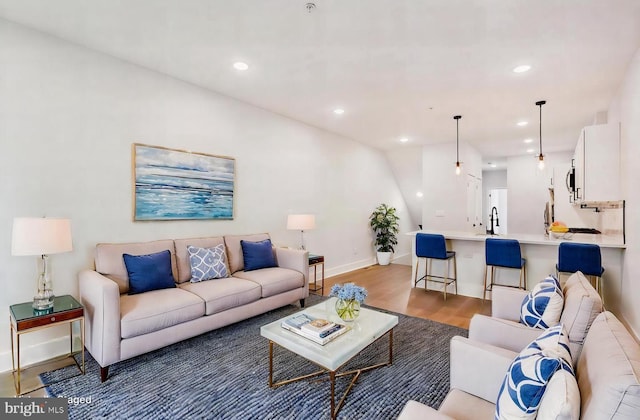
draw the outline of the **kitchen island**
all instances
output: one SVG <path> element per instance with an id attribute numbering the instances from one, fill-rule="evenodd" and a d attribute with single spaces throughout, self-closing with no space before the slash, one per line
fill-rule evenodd
<path id="1" fill-rule="evenodd" d="M 601 248 L 602 264 L 605 269 L 602 281 L 602 292 L 605 303 L 620 294 L 624 251 L 626 247 L 621 236 L 597 234 L 568 234 L 563 238 L 555 238 L 544 235 L 526 234 L 490 235 L 459 231 L 441 231 L 423 230 L 406 233 L 414 237 L 418 233 L 442 234 L 447 240 L 448 249 L 456 252 L 458 285 L 458 294 L 482 299 L 485 267 L 485 238 L 515 239 L 520 242 L 522 257 L 526 258 L 527 284 L 529 290 L 537 283 L 550 274 L 555 273 L 555 266 L 557 262 L 559 244 L 564 241 L 598 244 Z M 497 268 L 495 276 L 495 283 L 518 286 L 518 270 Z M 412 285 L 416 268 L 415 239 L 412 239 Z M 433 273 L 444 272 L 445 263 L 434 260 L 432 267 Z M 443 287 L 439 284 L 429 282 L 429 288 L 437 289 Z M 424 261 L 420 265 L 418 277 L 424 275 Z M 562 280 L 566 280 L 566 275 L 562 275 Z M 491 294 L 487 292 L 487 298 L 490 299 Z M 418 283 L 421 288 L 423 283 Z"/>

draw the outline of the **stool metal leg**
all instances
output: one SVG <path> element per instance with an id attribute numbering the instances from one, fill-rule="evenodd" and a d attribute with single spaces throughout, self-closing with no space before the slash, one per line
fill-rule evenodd
<path id="1" fill-rule="evenodd" d="M 455 255 L 453 256 L 454 270 L 454 282 L 455 292 L 456 296 L 458 294 L 457 289 L 457 264 Z"/>

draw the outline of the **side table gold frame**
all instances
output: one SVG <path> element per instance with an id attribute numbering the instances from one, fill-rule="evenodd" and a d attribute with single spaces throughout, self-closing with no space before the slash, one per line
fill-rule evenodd
<path id="1" fill-rule="evenodd" d="M 61 302 L 71 301 L 73 307 L 69 308 L 64 307 L 59 310 L 53 310 L 48 313 L 39 314 L 35 313 L 32 317 L 18 320 L 13 310 L 28 303 L 12 305 L 10 309 L 10 335 L 12 358 L 12 373 L 17 396 L 42 388 L 43 386 L 22 390 L 21 377 L 23 368 L 21 364 L 20 339 L 21 335 L 65 324 L 69 325 L 70 346 L 69 353 L 57 357 L 52 360 L 71 358 L 79 369 L 81 374 L 85 374 L 85 339 L 84 308 L 70 296 L 55 297 L 57 303 L 59 298 Z M 73 329 L 74 322 L 79 322 L 81 343 L 81 349 L 74 352 L 73 345 L 74 336 Z M 79 353 L 81 354 L 81 361 L 79 364 L 74 356 Z"/>

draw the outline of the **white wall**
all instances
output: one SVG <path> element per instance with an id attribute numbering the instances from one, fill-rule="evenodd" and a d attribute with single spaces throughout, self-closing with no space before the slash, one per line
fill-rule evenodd
<path id="1" fill-rule="evenodd" d="M 539 170 L 537 157 L 531 155 L 508 157 L 507 164 L 508 212 L 509 212 L 508 233 L 544 234 L 544 214 L 545 204 L 550 200 L 549 189 L 552 183 L 553 169 L 556 165 L 569 163 L 572 153 L 553 153 L 545 154 L 545 170 Z"/>
<path id="2" fill-rule="evenodd" d="M 411 225 L 414 231 L 418 229 L 418 225 L 422 224 L 422 208 L 424 197 L 417 197 L 418 192 L 425 192 L 422 183 L 422 146 L 410 146 L 395 149 L 385 152 L 398 185 L 402 193 L 411 218 Z"/>
<path id="3" fill-rule="evenodd" d="M 478 151 L 470 145 L 461 143 L 460 152 L 460 158 L 463 163 L 463 169 L 460 175 L 455 174 L 456 151 L 454 142 L 425 145 L 422 152 L 423 162 L 423 187 L 424 191 L 422 215 L 423 228 L 433 230 L 467 230 L 467 174 L 475 175 L 478 179 L 482 177 L 481 162 L 481 157 Z"/>
<path id="4" fill-rule="evenodd" d="M 402 232 L 415 229 L 386 159 L 382 152 L 171 78 L 0 20 L 0 198 L 0 276 L 3 291 L 0 301 L 0 332 L 9 335 L 8 305 L 31 300 L 35 289 L 35 258 L 10 256 L 12 218 L 16 216 L 58 216 L 72 219 L 74 251 L 52 256 L 55 293 L 77 295 L 77 272 L 92 265 L 94 245 L 99 242 L 117 242 L 261 232 L 270 232 L 275 244 L 297 246 L 300 233 L 285 230 L 287 213 L 308 212 L 317 214 L 317 229 L 305 233 L 308 250 L 325 255 L 329 275 L 371 264 L 375 259 L 367 216 L 382 201 L 398 208 Z M 230 221 L 132 222 L 132 191 L 131 146 L 134 142 L 229 156 L 236 158 L 236 180 L 235 219 Z M 61 343 L 66 329 L 25 335 L 23 363 L 52 355 L 42 350 L 41 342 Z M 0 370 L 10 369 L 10 356 L 8 339 L 0 340 Z M 396 256 L 410 254 L 410 241 L 401 234 Z"/>
<path id="5" fill-rule="evenodd" d="M 626 239 L 627 247 L 624 258 L 622 283 L 620 287 L 620 296 L 608 303 L 612 310 L 623 317 L 629 327 L 634 330 L 636 337 L 640 337 L 640 210 L 640 189 L 638 185 L 638 167 L 640 163 L 640 98 L 640 50 L 637 51 L 630 64 L 617 96 L 609 108 L 608 117 L 608 123 L 621 122 L 621 172 L 623 197 L 626 201 Z"/>

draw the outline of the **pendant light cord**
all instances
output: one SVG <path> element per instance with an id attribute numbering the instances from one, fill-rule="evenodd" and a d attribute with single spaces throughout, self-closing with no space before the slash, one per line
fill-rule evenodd
<path id="1" fill-rule="evenodd" d="M 546 104 L 546 101 L 543 100 L 541 101 L 536 102 L 536 105 L 539 106 L 539 146 L 540 156 L 543 156 L 542 151 L 542 105 Z"/>

